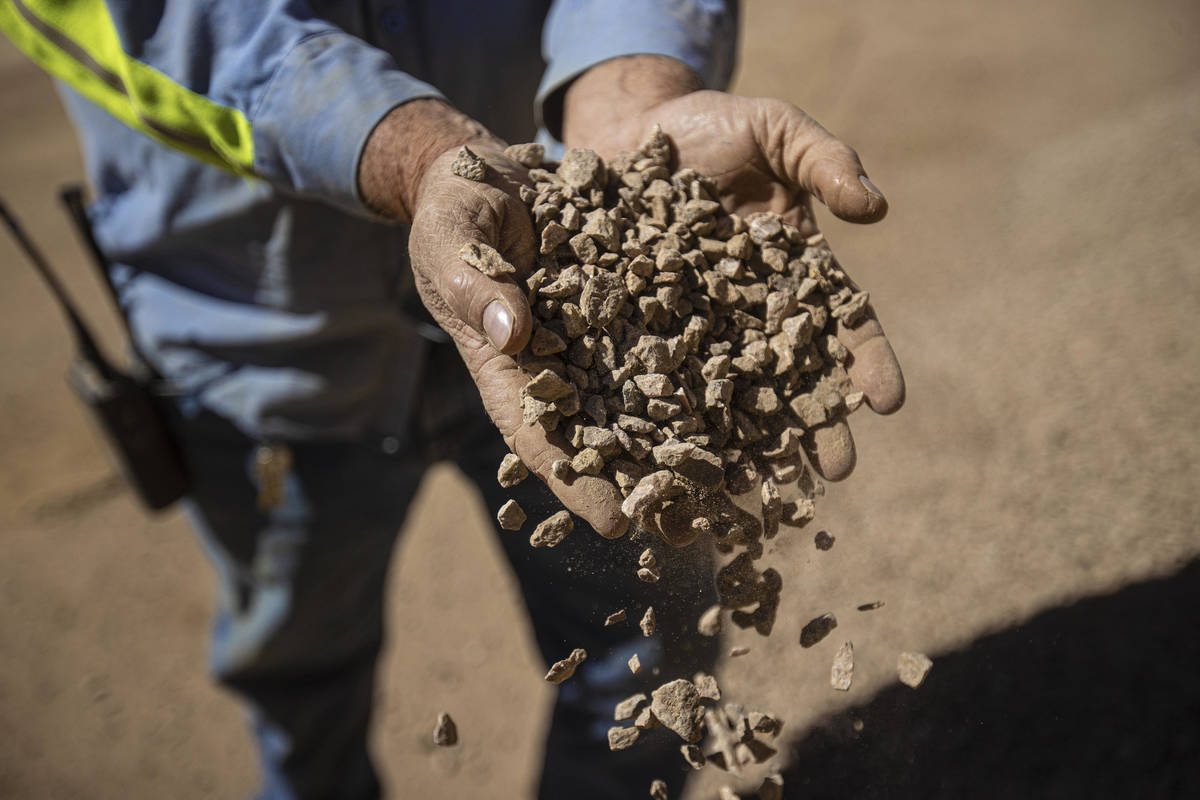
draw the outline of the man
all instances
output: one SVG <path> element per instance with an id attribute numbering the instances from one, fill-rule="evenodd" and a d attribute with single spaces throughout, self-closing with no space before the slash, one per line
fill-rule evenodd
<path id="1" fill-rule="evenodd" d="M 520 536 L 501 539 L 521 582 L 541 650 L 552 661 L 581 645 L 593 656 L 559 692 L 540 796 L 640 797 L 654 776 L 679 786 L 679 773 L 660 769 L 674 749 L 666 736 L 620 754 L 607 754 L 603 739 L 613 703 L 641 684 L 619 667 L 636 642 L 626 630 L 601 628 L 605 614 L 647 592 L 626 569 L 636 551 L 615 489 L 597 478 L 555 479 L 548 466 L 563 453 L 535 427 L 523 427 L 516 398 L 524 381 L 512 358 L 528 342 L 533 318 L 517 281 L 487 279 L 456 256 L 466 242 L 490 242 L 524 273 L 534 258 L 532 227 L 510 181 L 468 182 L 448 170 L 454 152 L 465 143 L 488 159 L 496 175 L 519 178 L 520 169 L 501 154 L 506 142 L 530 138 L 529 98 L 543 143 L 595 148 L 604 157 L 635 147 L 657 122 L 675 141 L 679 163 L 716 177 L 726 208 L 743 213 L 769 207 L 811 230 L 810 193 L 844 219 L 868 223 L 883 218 L 887 204 L 851 150 L 789 104 L 722 94 L 733 67 L 737 9 L 717 0 L 511 0 L 505 3 L 179 0 L 171 3 L 9 0 L 0 5 L 0 28 L 57 78 L 78 129 L 96 198 L 90 212 L 140 352 L 172 386 L 177 433 L 194 481 L 188 512 L 218 572 L 221 590 L 211 656 L 215 676 L 249 703 L 264 770 L 263 797 L 373 797 L 380 789 L 365 746 L 376 663 L 383 636 L 382 593 L 390 550 L 425 466 L 450 457 L 476 482 L 491 512 L 512 495 L 535 517 L 557 506 L 537 480 L 501 492 L 494 470 L 508 446 L 564 504 L 611 541 L 577 534 L 552 551 L 531 551 Z M 684 637 L 712 588 L 666 577 L 663 584 L 696 589 L 655 595 L 661 630 L 639 653 L 666 681 L 712 662 L 713 644 Z M 904 400 L 899 369 L 875 317 L 842 336 L 854 355 L 850 374 L 874 410 L 888 414 Z M 809 457 L 824 476 L 840 479 L 853 467 L 854 449 L 844 423 L 816 434 Z M 416 293 L 440 329 L 427 326 Z"/>

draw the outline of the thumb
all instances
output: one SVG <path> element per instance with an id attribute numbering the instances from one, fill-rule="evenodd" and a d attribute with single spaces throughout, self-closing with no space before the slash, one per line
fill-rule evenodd
<path id="1" fill-rule="evenodd" d="M 462 338 L 477 339 L 480 334 L 497 350 L 509 355 L 519 352 L 527 343 L 534 325 L 525 290 L 517 282 L 519 276 L 527 275 L 532 262 L 533 231 L 523 206 L 514 198 L 493 187 L 481 187 L 472 191 L 446 193 L 458 196 L 431 197 L 434 210 L 427 214 L 418 213 L 413 225 L 410 246 L 414 273 L 424 302 L 441 327 L 462 344 Z"/>
<path id="2" fill-rule="evenodd" d="M 888 203 L 880 190 L 869 179 L 856 151 L 838 139 L 802 110 L 786 102 L 774 100 L 759 100 L 759 112 L 756 116 L 756 137 L 764 149 L 766 158 L 777 178 L 796 189 L 802 189 L 821 201 L 839 218 L 852 222 L 869 223 L 881 220 L 887 213 Z"/>

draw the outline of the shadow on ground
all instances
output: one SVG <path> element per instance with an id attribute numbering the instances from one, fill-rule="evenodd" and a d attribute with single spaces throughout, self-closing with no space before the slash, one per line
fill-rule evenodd
<path id="1" fill-rule="evenodd" d="M 1200 561 L 1194 561 L 1172 577 L 1131 586 L 1111 595 L 1086 599 L 1039 615 L 1023 625 L 979 640 L 963 651 L 940 655 L 920 691 L 896 684 L 866 704 L 830 718 L 794 744 L 792 767 L 785 776 L 789 797 L 920 798 L 1200 798 Z"/>

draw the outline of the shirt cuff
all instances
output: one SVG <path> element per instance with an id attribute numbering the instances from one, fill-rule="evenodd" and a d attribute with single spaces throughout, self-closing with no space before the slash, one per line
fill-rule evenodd
<path id="1" fill-rule="evenodd" d="M 389 55 L 342 31 L 319 33 L 299 41 L 280 65 L 251 119 L 255 150 L 255 168 L 261 177 L 301 194 L 316 197 L 359 216 L 374 216 L 363 200 L 357 182 L 359 162 L 367 140 L 377 124 L 391 109 L 416 98 L 445 98 L 436 88 L 399 70 Z"/>
<path id="2" fill-rule="evenodd" d="M 561 92 L 577 76 L 593 66 L 618 57 L 636 55 L 660 55 L 675 58 L 694 70 L 707 88 L 725 89 L 731 78 L 736 55 L 737 21 L 736 3 L 719 0 L 558 0 L 548 17 L 543 36 L 543 50 L 548 65 L 537 93 L 534 110 L 537 123 L 557 138 L 561 138 Z"/>

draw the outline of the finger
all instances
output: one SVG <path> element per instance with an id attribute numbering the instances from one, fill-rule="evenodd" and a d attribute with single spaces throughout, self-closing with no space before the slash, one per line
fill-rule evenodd
<path id="1" fill-rule="evenodd" d="M 511 437 L 511 447 L 532 472 L 542 480 L 568 509 L 585 520 L 604 538 L 618 538 L 627 530 L 629 522 L 620 509 L 622 498 L 616 487 L 607 480 L 598 476 L 574 475 L 562 481 L 551 472 L 551 466 L 556 460 L 572 458 L 565 441 L 558 435 L 547 435 L 540 425 L 529 426 L 521 424 Z"/>
<path id="2" fill-rule="evenodd" d="M 854 443 L 849 427 L 845 421 L 839 421 L 809 429 L 801 438 L 801 442 L 811 464 L 820 475 L 830 481 L 839 481 L 847 477 L 852 471 L 856 463 L 856 452 Z"/>
<path id="3" fill-rule="evenodd" d="M 533 242 L 533 233 L 527 215 L 516 199 L 490 187 L 481 187 L 477 190 L 487 195 L 480 203 L 464 203 L 456 197 L 457 209 L 474 208 L 479 217 L 471 218 L 465 213 L 446 216 L 422 231 L 419 254 L 414 248 L 413 264 L 419 266 L 423 293 L 433 293 L 427 302 L 438 321 L 453 337 L 465 327 L 483 335 L 496 350 L 508 354 L 519 352 L 527 343 L 533 328 L 533 320 L 525 291 L 516 281 L 516 274 L 493 278 L 467 263 L 460 254 L 465 245 L 487 245 L 516 262 L 513 266 L 521 275 L 528 271 L 532 257 L 530 246 L 506 246 L 487 234 L 491 231 L 503 231 L 514 225 L 522 234 L 515 237 L 516 242 Z"/>
<path id="4" fill-rule="evenodd" d="M 838 217 L 851 222 L 868 223 L 879 221 L 886 215 L 889 206 L 882 192 L 870 181 L 856 151 L 835 137 L 802 110 L 782 101 L 760 100 L 757 137 L 776 177 L 817 197 Z"/>
<path id="5" fill-rule="evenodd" d="M 548 435 L 540 425 L 524 425 L 520 402 L 521 392 L 529 378 L 510 357 L 489 352 L 484 341 L 476 335 L 474 343 L 464 340 L 458 342 L 459 350 L 481 394 L 485 407 L 513 452 L 517 454 L 528 469 L 542 479 L 568 509 L 585 520 L 605 538 L 616 538 L 625 533 L 629 520 L 620 512 L 622 497 L 616 487 L 606 480 L 596 476 L 578 475 L 562 480 L 553 475 L 551 468 L 554 462 L 563 459 L 570 460 L 574 454 L 562 435 L 555 432 Z"/>
<path id="6" fill-rule="evenodd" d="M 854 386 L 863 393 L 870 408 L 878 414 L 892 414 L 904 404 L 906 389 L 902 371 L 894 352 L 873 310 L 868 309 L 869 316 L 852 329 L 839 321 L 837 332 L 837 337 L 850 352 L 846 367 Z"/>

